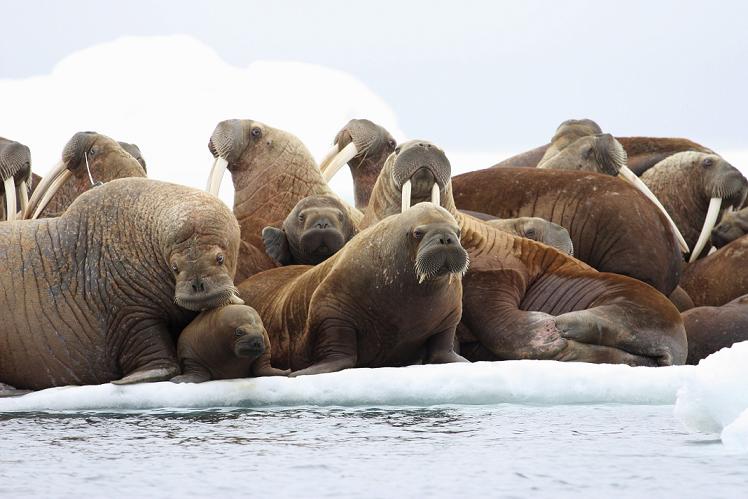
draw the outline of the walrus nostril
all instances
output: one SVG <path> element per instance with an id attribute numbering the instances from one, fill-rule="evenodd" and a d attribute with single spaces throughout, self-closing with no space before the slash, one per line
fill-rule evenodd
<path id="1" fill-rule="evenodd" d="M 330 224 L 328 220 L 325 219 L 317 221 L 314 225 L 314 228 L 319 229 L 325 229 L 330 227 Z"/>
<path id="2" fill-rule="evenodd" d="M 205 288 L 204 283 L 199 277 L 195 277 L 192 282 L 191 284 L 193 292 L 205 292 Z"/>

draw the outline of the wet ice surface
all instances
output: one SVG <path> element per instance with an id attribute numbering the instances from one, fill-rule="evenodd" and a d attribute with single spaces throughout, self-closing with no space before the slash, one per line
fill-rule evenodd
<path id="1" fill-rule="evenodd" d="M 503 404 L 491 406 L 450 406 L 431 408 L 276 408 L 125 414 L 0 414 L 0 497 L 56 496 L 127 496 L 305 497 L 464 496 L 487 494 L 494 496 L 612 497 L 652 494 L 662 497 L 742 496 L 748 473 L 748 455 L 733 453 L 715 438 L 687 433 L 673 415 L 673 406 L 607 405 L 542 406 Z"/>

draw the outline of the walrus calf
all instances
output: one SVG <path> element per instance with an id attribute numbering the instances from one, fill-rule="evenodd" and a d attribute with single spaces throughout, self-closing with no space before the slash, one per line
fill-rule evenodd
<path id="1" fill-rule="evenodd" d="M 719 249 L 731 242 L 739 238 L 748 233 L 748 208 L 744 208 L 738 211 L 731 211 L 725 212 L 719 224 L 712 230 L 711 237 L 711 243 L 715 248 Z"/>
<path id="2" fill-rule="evenodd" d="M 563 227 L 559 225 L 538 217 L 521 217 L 510 219 L 498 219 L 486 220 L 485 223 L 504 231 L 512 234 L 549 245 L 568 255 L 573 255 L 573 243 L 567 230 Z"/>
<path id="3" fill-rule="evenodd" d="M 269 226 L 263 229 L 262 236 L 267 254 L 280 266 L 296 264 L 315 265 L 322 262 L 341 249 L 356 233 L 356 229 L 346 209 L 338 199 L 330 196 L 309 196 L 299 201 L 284 221 L 281 229 Z"/>
<path id="4" fill-rule="evenodd" d="M 5 291 L 0 294 L 0 374 L 0 394 L 14 394 L 10 387 L 35 390 L 64 385 L 98 384 L 114 381 L 119 384 L 167 380 L 179 373 L 174 339 L 199 311 L 239 301 L 233 283 L 239 244 L 239 227 L 232 213 L 219 199 L 198 190 L 152 180 L 131 178 L 116 180 L 82 194 L 60 218 L 0 223 L 0 287 Z"/>
<path id="5" fill-rule="evenodd" d="M 459 241 L 459 229 L 454 219 L 446 210 L 429 203 L 424 203 L 382 221 L 357 235 L 340 251 L 317 267 L 293 266 L 272 269 L 253 276 L 238 286 L 240 296 L 260 314 L 269 333 L 274 367 L 293 370 L 292 376 L 331 372 L 354 367 L 402 366 L 417 363 L 440 363 L 464 361 L 454 350 L 455 331 L 461 315 L 461 279 L 468 266 L 468 256 Z"/>
<path id="6" fill-rule="evenodd" d="M 271 367 L 270 344 L 267 333 L 257 312 L 249 306 L 236 304 L 224 306 L 203 312 L 188 325 L 179 336 L 177 351 L 182 374 L 171 379 L 174 383 L 197 383 L 212 380 L 243 378 L 253 376 L 274 376 L 287 375 L 289 371 L 282 371 Z"/>

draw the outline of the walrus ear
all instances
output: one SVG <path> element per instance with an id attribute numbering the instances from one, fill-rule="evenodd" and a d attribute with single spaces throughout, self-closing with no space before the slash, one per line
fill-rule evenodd
<path id="1" fill-rule="evenodd" d="M 263 229 L 262 233 L 262 237 L 266 252 L 275 262 L 282 266 L 294 264 L 293 257 L 290 251 L 285 231 L 284 230 L 269 226 Z"/>

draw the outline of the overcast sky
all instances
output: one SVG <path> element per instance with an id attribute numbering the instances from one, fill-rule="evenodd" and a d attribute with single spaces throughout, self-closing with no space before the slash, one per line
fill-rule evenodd
<path id="1" fill-rule="evenodd" d="M 125 2 L 1 0 L 3 28 L 0 32 L 0 78 L 18 78 L 49 73 L 58 60 L 77 50 L 126 35 L 189 34 L 205 42 L 230 64 L 242 67 L 260 59 L 309 62 L 349 72 L 390 104 L 408 136 L 425 138 L 448 147 L 477 151 L 518 150 L 546 142 L 559 122 L 570 117 L 591 117 L 616 135 L 686 136 L 718 150 L 747 148 L 748 74 L 748 2 L 643 1 L 611 2 L 587 1 L 446 2 L 332 1 L 295 2 L 263 1 L 129 1 Z"/>

